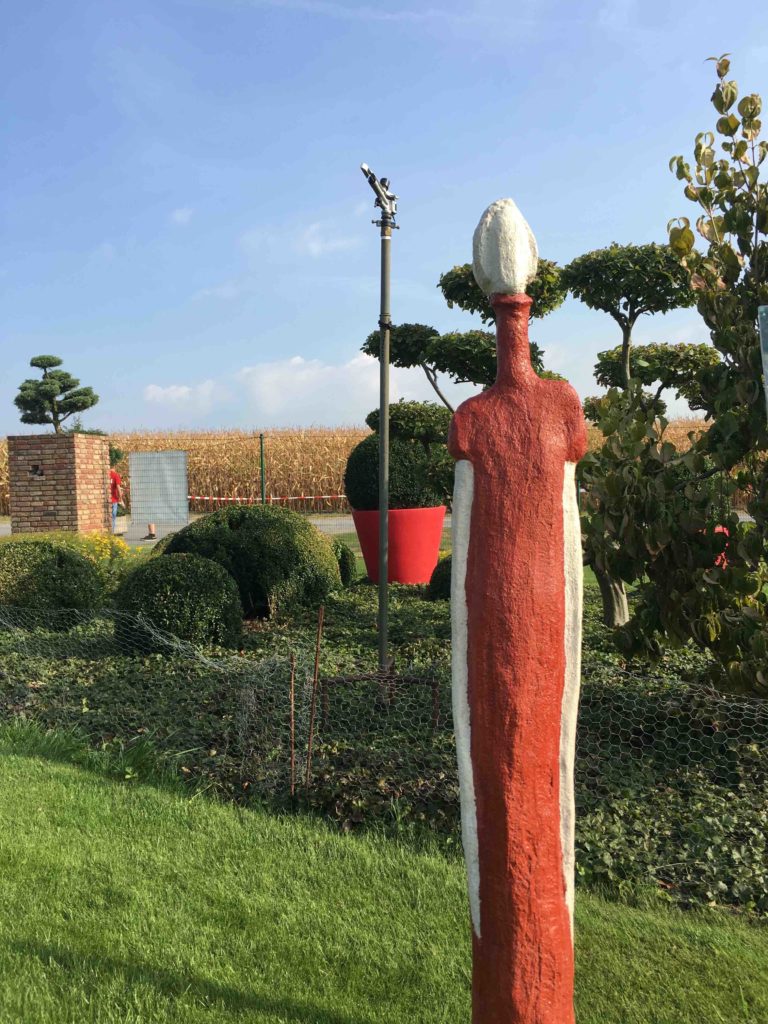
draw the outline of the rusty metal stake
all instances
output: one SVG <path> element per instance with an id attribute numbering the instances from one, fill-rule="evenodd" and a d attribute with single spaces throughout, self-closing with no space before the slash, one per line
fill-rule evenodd
<path id="1" fill-rule="evenodd" d="M 321 605 L 318 612 L 318 621 L 312 691 L 308 743 L 307 763 L 305 781 L 305 789 L 309 789 L 311 774 L 311 768 L 317 700 L 317 694 L 319 678 L 319 661 L 324 615 L 324 605 Z"/>

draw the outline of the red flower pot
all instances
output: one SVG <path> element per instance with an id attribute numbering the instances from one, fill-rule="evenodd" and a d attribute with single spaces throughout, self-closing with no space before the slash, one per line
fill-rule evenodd
<path id="1" fill-rule="evenodd" d="M 446 506 L 425 508 L 389 510 L 389 543 L 388 582 L 412 584 L 428 583 L 438 559 Z M 378 584 L 379 574 L 379 510 L 367 511 L 353 510 L 353 517 L 369 580 Z"/>

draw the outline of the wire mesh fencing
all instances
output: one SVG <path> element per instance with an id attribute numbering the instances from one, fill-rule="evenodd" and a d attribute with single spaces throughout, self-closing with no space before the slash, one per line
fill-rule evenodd
<path id="1" fill-rule="evenodd" d="M 428 831 L 437 841 L 458 846 L 458 786 L 448 663 L 400 665 L 395 673 L 323 671 L 323 651 L 317 666 L 311 637 L 300 643 L 287 632 L 269 655 L 196 648 L 154 629 L 144 619 L 113 613 L 41 612 L 1 608 L 0 617 L 0 718 L 29 717 L 47 728 L 78 727 L 95 744 L 149 739 L 183 776 L 237 800 L 313 809 L 347 830 L 370 826 L 409 833 Z M 586 669 L 582 685 L 575 771 L 577 815 L 577 877 L 581 883 L 633 895 L 644 892 L 685 905 L 716 905 L 768 915 L 768 702 L 707 691 L 696 684 L 598 666 Z"/>

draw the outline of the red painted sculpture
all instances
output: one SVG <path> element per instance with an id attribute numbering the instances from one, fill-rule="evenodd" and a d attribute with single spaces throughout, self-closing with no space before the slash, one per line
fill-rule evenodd
<path id="1" fill-rule="evenodd" d="M 581 551 L 574 467 L 586 450 L 586 428 L 579 400 L 569 383 L 539 379 L 529 362 L 528 321 L 531 300 L 523 291 L 536 270 L 536 247 L 530 230 L 511 200 L 501 200 L 486 211 L 475 234 L 475 276 L 491 297 L 497 320 L 498 372 L 494 386 L 460 406 L 453 419 L 448 447 L 457 461 L 453 516 L 452 612 L 454 643 L 454 708 L 462 802 L 462 823 L 473 929 L 473 1024 L 571 1024 L 573 1020 L 573 756 L 580 670 Z"/>

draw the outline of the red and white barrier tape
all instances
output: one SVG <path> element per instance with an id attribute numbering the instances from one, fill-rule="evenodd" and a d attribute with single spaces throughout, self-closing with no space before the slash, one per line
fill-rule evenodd
<path id="1" fill-rule="evenodd" d="M 267 496 L 267 503 L 302 501 L 339 500 L 346 500 L 346 495 L 335 495 Z M 248 504 L 261 503 L 260 498 L 254 497 L 246 497 L 242 498 L 236 497 L 188 495 L 188 501 L 205 501 L 223 503 L 243 503 Z"/>

